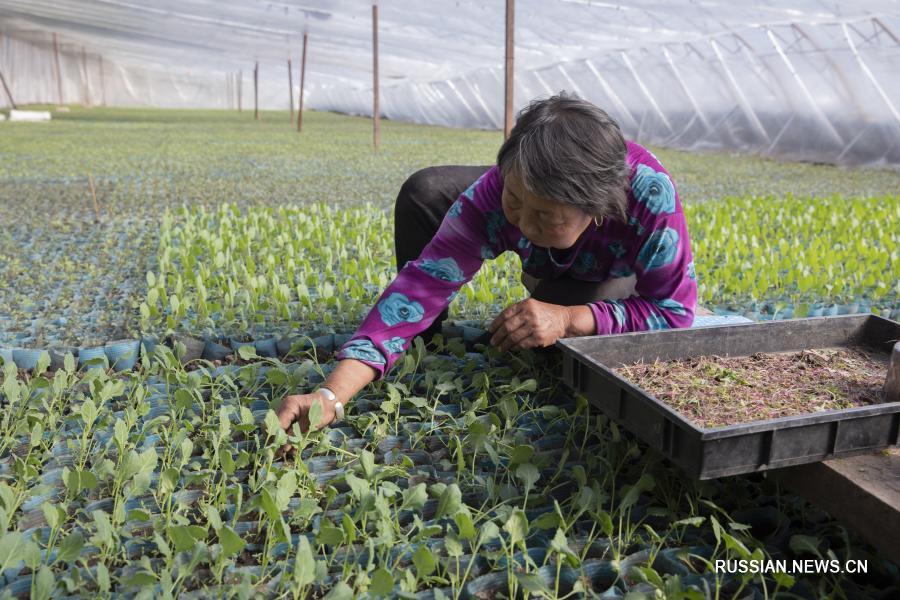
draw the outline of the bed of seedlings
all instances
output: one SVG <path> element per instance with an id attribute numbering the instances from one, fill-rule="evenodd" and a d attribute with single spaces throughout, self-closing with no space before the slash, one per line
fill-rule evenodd
<path id="1" fill-rule="evenodd" d="M 142 327 L 140 306 L 151 293 L 145 276 L 172 244 L 161 238 L 161 229 L 186 231 L 169 239 L 194 246 L 216 240 L 195 240 L 186 215 L 200 206 L 208 211 L 192 218 L 218 221 L 218 208 L 227 201 L 240 211 L 294 209 L 297 214 L 316 203 L 319 222 L 299 222 L 305 239 L 319 239 L 316 249 L 337 257 L 361 237 L 372 257 L 372 271 L 393 275 L 392 203 L 405 177 L 419 168 L 439 164 L 491 164 L 503 137 L 497 132 L 466 131 L 386 122 L 381 149 L 372 152 L 368 119 L 316 113 L 307 114 L 302 136 L 287 126 L 288 114 L 262 112 L 259 123 L 246 113 L 75 108 L 48 125 L 4 122 L 0 145 L 0 222 L 10 225 L 0 230 L 0 347 L 87 347 L 122 337 L 139 337 Z M 900 318 L 898 240 L 900 228 L 900 173 L 889 170 L 851 170 L 725 154 L 698 154 L 654 149 L 675 179 L 688 214 L 703 304 L 721 313 L 745 314 L 755 319 L 871 311 Z M 498 299 L 463 293 L 450 309 L 456 317 L 485 316 Z M 527 292 L 518 284 L 518 264 L 485 278 L 507 298 L 519 299 Z M 283 283 L 292 289 L 288 304 L 303 302 L 301 280 L 287 281 L 277 254 L 274 258 Z M 271 238 L 253 239 L 249 251 L 264 261 L 273 255 L 256 246 L 278 250 Z M 322 238 L 320 228 L 338 229 L 346 219 L 358 225 L 349 234 Z M 259 235 L 297 236 L 295 231 L 276 224 Z M 327 264 L 321 274 L 334 286 L 344 273 Z M 366 287 L 352 299 L 365 306 L 377 292 Z M 364 202 L 375 208 L 371 215 L 358 215 Z M 234 217 L 231 232 L 240 231 L 242 219 Z M 165 226 L 161 217 L 169 208 L 171 221 Z M 315 285 L 306 284 L 311 295 L 319 292 Z M 371 287 L 382 281 L 360 280 Z M 235 324 L 223 321 L 222 332 Z"/>
<path id="2" fill-rule="evenodd" d="M 0 433 L 0 596 L 43 598 L 72 596 L 179 597 L 408 597 L 412 598 L 591 597 L 741 598 L 838 596 L 888 598 L 900 591 L 900 574 L 824 515 L 755 476 L 692 484 L 558 383 L 558 356 L 532 353 L 503 357 L 480 345 L 472 352 L 456 337 L 427 353 L 419 340 L 391 375 L 362 392 L 344 421 L 317 433 L 282 432 L 272 410 L 286 393 L 311 390 L 334 365 L 308 352 L 278 359 L 261 359 L 247 346 L 231 364 L 216 366 L 203 360 L 181 365 L 182 348 L 159 347 L 132 372 L 112 376 L 102 368 L 77 369 L 72 356 L 55 372 L 47 371 L 48 358 L 30 375 L 3 367 L 4 408 Z M 816 576 L 715 574 L 712 560 L 748 558 L 867 558 L 870 572 L 860 579 L 841 574 Z M 283 458 L 276 451 L 286 441 L 298 451 Z"/>
<path id="3" fill-rule="evenodd" d="M 371 152 L 369 120 L 309 113 L 301 137 L 289 129 L 285 113 L 265 113 L 257 124 L 246 113 L 99 110 L 71 112 L 41 131 L 28 124 L 4 123 L 0 146 L 0 221 L 13 224 L 0 230 L 0 348 L 57 348 L 56 353 L 34 353 L 35 369 L 19 371 L 4 353 L 0 392 L 0 597 L 364 597 L 481 598 L 522 596 L 711 598 L 826 597 L 890 598 L 900 593 L 900 573 L 831 518 L 758 476 L 692 483 L 560 384 L 558 356 L 530 352 L 505 355 L 454 337 L 427 353 L 419 342 L 386 378 L 362 391 L 342 424 L 308 435 L 280 432 L 273 412 L 285 394 L 312 390 L 333 367 L 334 331 L 351 332 L 394 273 L 391 201 L 408 173 L 432 164 L 490 164 L 501 140 L 500 134 L 383 123 L 383 148 Z M 761 318 L 858 310 L 891 314 L 899 308 L 897 237 L 900 225 L 899 175 L 659 150 L 687 205 L 704 304 Z M 450 318 L 491 319 L 499 308 L 526 296 L 508 254 L 484 268 L 453 302 Z M 868 558 L 868 575 L 716 574 L 710 566 L 715 558 Z M 101 343 L 143 336 L 147 343 L 134 369 L 108 370 Z M 149 343 L 168 334 L 218 341 L 219 360 L 187 360 L 188 346 Z M 299 340 L 261 357 L 248 341 Z M 747 283 L 749 271 L 765 273 L 767 290 Z M 287 440 L 300 449 L 286 458 L 274 452 Z M 67 356 L 66 346 L 94 349 Z"/>

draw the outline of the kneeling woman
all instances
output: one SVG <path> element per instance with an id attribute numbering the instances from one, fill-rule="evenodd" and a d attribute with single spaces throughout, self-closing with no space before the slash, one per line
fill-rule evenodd
<path id="1" fill-rule="evenodd" d="M 532 296 L 503 310 L 490 325 L 491 343 L 504 351 L 549 346 L 559 338 L 691 326 L 697 302 L 697 287 L 685 218 L 673 182 L 653 154 L 637 144 L 625 140 L 616 122 L 595 105 L 566 93 L 532 103 L 519 114 L 514 128 L 500 149 L 495 167 L 436 167 L 420 171 L 408 179 L 398 197 L 395 215 L 398 273 L 354 335 L 336 355 L 340 362 L 321 388 L 310 394 L 286 396 L 278 414 L 286 430 L 297 420 L 304 431 L 309 426 L 308 411 L 313 402 L 321 402 L 323 417 L 317 428 L 330 424 L 357 392 L 374 379 L 381 378 L 408 347 L 414 337 L 438 332 L 450 302 L 485 262 L 509 250 L 517 253 L 522 259 L 523 281 Z"/>

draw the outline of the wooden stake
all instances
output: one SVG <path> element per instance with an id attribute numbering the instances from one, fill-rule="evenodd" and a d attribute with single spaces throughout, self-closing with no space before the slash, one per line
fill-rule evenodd
<path id="1" fill-rule="evenodd" d="M 0 71 L 0 82 L 2 85 L 9 100 L 10 104 L 13 109 L 17 109 L 17 106 L 14 100 L 10 90 L 4 77 L 2 71 Z"/>
<path id="2" fill-rule="evenodd" d="M 289 96 L 290 118 L 290 122 L 293 126 L 294 118 L 293 88 L 292 77 L 292 68 L 291 59 L 288 59 L 287 62 L 288 75 L 289 85 Z"/>
<path id="3" fill-rule="evenodd" d="M 100 81 L 101 91 L 101 98 L 102 106 L 106 106 L 107 102 L 106 98 L 105 85 L 105 80 L 104 63 L 102 55 L 98 56 L 99 62 Z"/>
<path id="4" fill-rule="evenodd" d="M 95 191 L 95 188 L 92 176 L 92 174 L 89 174 L 89 183 L 91 195 L 92 195 L 93 207 L 95 215 L 95 223 L 99 223 L 100 219 L 99 208 Z"/>
<path id="5" fill-rule="evenodd" d="M 237 89 L 238 94 L 237 99 L 238 112 L 242 112 L 242 83 L 243 79 L 242 74 L 242 70 L 239 70 L 238 74 Z"/>
<path id="6" fill-rule="evenodd" d="M 56 70 L 58 93 L 58 100 L 59 106 L 63 104 L 62 82 L 61 77 L 61 70 L 57 34 L 53 32 L 53 43 L 54 49 Z"/>
<path id="7" fill-rule="evenodd" d="M 373 128 L 374 148 L 377 150 L 380 144 L 380 120 L 379 97 L 378 52 L 378 6 L 373 4 L 372 8 L 373 16 Z"/>
<path id="8" fill-rule="evenodd" d="M 87 65 L 86 52 L 84 46 L 81 47 L 82 69 L 82 77 L 84 106 L 89 107 L 91 106 L 88 71 Z"/>
<path id="9" fill-rule="evenodd" d="M 259 66 L 257 61 L 254 67 L 254 118 L 258 121 L 258 70 Z"/>
<path id="10" fill-rule="evenodd" d="M 305 72 L 307 53 L 307 48 L 308 36 L 307 32 L 304 31 L 300 79 L 300 89 L 298 103 L 297 128 L 298 134 L 302 129 L 302 124 L 303 104 L 304 100 L 303 96 L 304 92 Z"/>
<path id="11" fill-rule="evenodd" d="M 506 0 L 505 67 L 505 100 L 504 123 L 504 139 L 509 137 L 513 124 L 514 76 L 514 16 L 515 0 Z"/>

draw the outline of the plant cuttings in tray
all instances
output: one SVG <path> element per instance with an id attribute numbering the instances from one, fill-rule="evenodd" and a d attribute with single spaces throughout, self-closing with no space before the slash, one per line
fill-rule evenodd
<path id="1" fill-rule="evenodd" d="M 708 428 L 830 410 L 836 410 L 883 402 L 883 387 L 887 371 L 886 356 L 867 348 L 849 347 L 802 350 L 798 352 L 760 353 L 740 357 L 700 356 L 677 360 L 627 365 L 614 369 L 617 374 L 636 384 L 701 427 Z"/>

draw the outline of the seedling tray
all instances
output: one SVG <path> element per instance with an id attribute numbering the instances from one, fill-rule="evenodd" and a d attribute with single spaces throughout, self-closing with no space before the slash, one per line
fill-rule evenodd
<path id="1" fill-rule="evenodd" d="M 900 339 L 900 323 L 873 315 L 846 315 L 687 329 L 682 329 L 563 339 L 557 342 L 563 353 L 563 380 L 607 415 L 682 468 L 689 475 L 697 479 L 707 479 L 789 466 L 868 452 L 900 443 L 900 401 L 806 414 L 704 429 L 698 426 L 638 386 L 614 373 L 611 369 L 639 362 L 666 361 L 708 355 L 739 357 L 762 352 L 782 352 L 863 345 L 888 355 L 894 342 Z"/>

